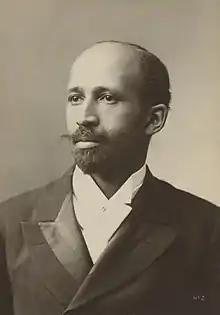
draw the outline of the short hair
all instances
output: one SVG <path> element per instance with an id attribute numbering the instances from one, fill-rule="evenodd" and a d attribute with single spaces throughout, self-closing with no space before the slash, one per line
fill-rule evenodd
<path id="1" fill-rule="evenodd" d="M 171 96 L 170 87 L 170 81 L 168 71 L 166 67 L 162 61 L 155 55 L 140 45 L 128 42 L 113 40 L 103 40 L 98 42 L 95 44 L 106 43 L 116 43 L 128 46 L 135 49 L 138 53 L 141 72 L 142 77 L 141 96 L 147 98 L 152 106 L 159 104 L 165 104 L 169 109 L 170 105 Z"/>

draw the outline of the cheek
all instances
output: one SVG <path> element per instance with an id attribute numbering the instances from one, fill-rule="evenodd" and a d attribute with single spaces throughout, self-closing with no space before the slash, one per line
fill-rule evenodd
<path id="1" fill-rule="evenodd" d="M 66 123 L 67 129 L 69 133 L 73 133 L 76 130 L 77 126 L 76 121 L 77 123 L 77 111 L 73 111 L 71 107 L 68 105 L 67 104 L 66 111 Z"/>
<path id="2" fill-rule="evenodd" d="M 115 109 L 109 110 L 102 114 L 101 121 L 103 126 L 106 131 L 112 133 L 112 134 L 120 132 L 121 133 L 127 132 L 133 130 L 141 125 L 141 119 L 142 117 L 138 112 L 126 110 Z"/>

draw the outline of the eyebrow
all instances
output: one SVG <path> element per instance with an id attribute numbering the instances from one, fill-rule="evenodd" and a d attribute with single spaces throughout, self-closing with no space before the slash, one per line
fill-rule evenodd
<path id="1" fill-rule="evenodd" d="M 81 87 L 77 86 L 73 87 L 68 89 L 68 93 L 74 93 L 72 92 L 79 93 L 83 93 L 83 89 Z"/>

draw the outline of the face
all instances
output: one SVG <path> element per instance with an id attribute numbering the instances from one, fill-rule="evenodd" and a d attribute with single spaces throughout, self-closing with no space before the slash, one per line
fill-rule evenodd
<path id="1" fill-rule="evenodd" d="M 133 52 L 118 45 L 106 44 L 99 44 L 84 52 L 76 61 L 72 66 L 68 87 L 68 100 L 66 112 L 67 126 L 73 145 L 73 154 L 76 164 L 86 173 L 93 173 L 100 172 L 105 170 L 110 172 L 131 163 L 135 163 L 142 155 L 146 154 L 146 135 L 145 130 L 146 118 L 146 114 L 140 104 L 138 96 L 138 65 L 135 60 Z"/>

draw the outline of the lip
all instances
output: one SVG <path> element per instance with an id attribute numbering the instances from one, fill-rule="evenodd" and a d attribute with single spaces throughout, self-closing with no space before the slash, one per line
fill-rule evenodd
<path id="1" fill-rule="evenodd" d="M 94 141 L 80 141 L 76 143 L 76 147 L 80 149 L 86 149 L 95 147 L 99 145 L 99 143 Z"/>

